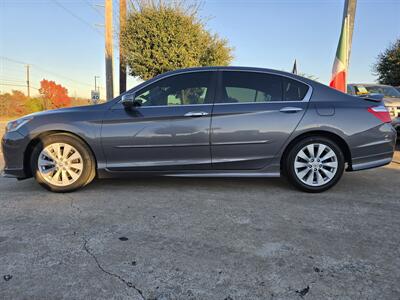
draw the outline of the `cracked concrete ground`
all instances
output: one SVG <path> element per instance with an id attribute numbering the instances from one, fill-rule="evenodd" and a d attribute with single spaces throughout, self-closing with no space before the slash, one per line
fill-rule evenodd
<path id="1" fill-rule="evenodd" d="M 277 179 L 180 179 L 164 178 L 121 180 L 98 180 L 81 191 L 69 194 L 52 194 L 42 189 L 32 180 L 19 181 L 0 178 L 0 299 L 303 299 L 400 299 L 400 164 L 393 163 L 387 167 L 355 173 L 345 173 L 341 182 L 333 189 L 322 194 L 305 194 L 292 189 L 285 181 Z"/>

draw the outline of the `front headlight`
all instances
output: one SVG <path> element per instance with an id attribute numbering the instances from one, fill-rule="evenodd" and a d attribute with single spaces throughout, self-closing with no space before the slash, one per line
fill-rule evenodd
<path id="1" fill-rule="evenodd" d="M 32 117 L 25 117 L 12 121 L 10 121 L 6 126 L 6 133 L 9 132 L 17 131 L 20 127 L 27 123 L 34 118 Z"/>

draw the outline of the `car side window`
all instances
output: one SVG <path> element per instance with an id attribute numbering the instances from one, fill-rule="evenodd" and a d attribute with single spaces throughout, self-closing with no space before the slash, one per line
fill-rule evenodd
<path id="1" fill-rule="evenodd" d="M 158 81 L 144 88 L 136 93 L 135 100 L 141 102 L 142 106 L 165 106 L 186 105 L 205 104 L 213 102 L 212 77 L 213 72 L 206 71 L 196 72 L 174 75 Z"/>
<path id="2" fill-rule="evenodd" d="M 283 84 L 284 92 L 283 90 L 284 97 L 284 101 L 299 101 L 303 100 L 308 91 L 309 87 L 305 84 L 295 80 L 289 78 L 283 77 Z"/>
<path id="3" fill-rule="evenodd" d="M 222 77 L 222 94 L 218 100 L 223 103 L 252 103 L 257 102 L 282 101 L 282 79 L 280 76 L 268 74 L 252 72 L 232 71 L 224 71 Z"/>

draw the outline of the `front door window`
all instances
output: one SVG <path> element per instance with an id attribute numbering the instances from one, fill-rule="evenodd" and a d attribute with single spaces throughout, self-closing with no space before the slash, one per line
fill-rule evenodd
<path id="1" fill-rule="evenodd" d="M 141 102 L 142 106 L 174 106 L 185 105 L 208 104 L 212 103 L 211 72 L 192 72 L 194 73 L 176 75 L 156 82 L 136 93 L 136 97 L 135 100 Z"/>

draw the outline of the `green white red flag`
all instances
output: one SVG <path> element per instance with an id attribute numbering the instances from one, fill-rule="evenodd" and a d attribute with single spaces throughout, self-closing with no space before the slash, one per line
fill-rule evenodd
<path id="1" fill-rule="evenodd" d="M 340 36 L 339 43 L 337 49 L 333 67 L 332 71 L 332 75 L 330 83 L 330 87 L 334 88 L 343 92 L 346 92 L 346 83 L 348 63 L 349 46 L 348 43 L 348 32 L 347 17 L 343 23 Z"/>
<path id="2" fill-rule="evenodd" d="M 357 0 L 344 0 L 344 9 L 342 25 L 340 37 L 337 49 L 334 63 L 333 67 L 331 80 L 329 85 L 334 88 L 343 92 L 346 92 L 346 82 L 348 70 L 350 51 L 352 40 L 352 36 L 353 32 L 356 7 Z"/>

